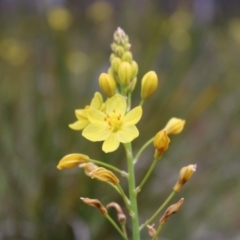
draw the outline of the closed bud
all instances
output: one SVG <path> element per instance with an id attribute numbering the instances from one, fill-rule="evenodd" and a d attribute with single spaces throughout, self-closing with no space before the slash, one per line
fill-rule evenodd
<path id="1" fill-rule="evenodd" d="M 108 74 L 104 73 L 102 73 L 99 78 L 99 84 L 101 88 L 105 93 L 108 97 L 112 97 L 115 94 L 116 86 L 115 80 Z"/>
<path id="2" fill-rule="evenodd" d="M 149 236 L 153 238 L 156 234 L 157 232 L 155 228 L 154 229 L 154 224 L 152 225 L 147 225 L 148 231 Z"/>
<path id="3" fill-rule="evenodd" d="M 114 51 L 115 52 L 117 56 L 122 57 L 125 51 L 123 47 L 119 46 L 117 46 Z"/>
<path id="4" fill-rule="evenodd" d="M 112 61 L 112 60 L 117 56 L 113 53 L 111 53 L 110 56 L 109 60 L 110 60 L 111 63 Z"/>
<path id="5" fill-rule="evenodd" d="M 123 212 L 122 209 L 119 204 L 115 202 L 112 202 L 110 203 L 106 206 L 108 210 L 108 208 L 114 208 L 116 210 L 118 218 L 118 220 L 121 224 L 125 224 L 126 222 L 126 216 Z"/>
<path id="6" fill-rule="evenodd" d="M 179 177 L 179 178 L 173 189 L 175 192 L 179 192 L 184 184 L 190 179 L 192 175 L 196 170 L 197 165 L 196 164 L 194 165 L 189 165 L 185 167 L 184 167 L 180 170 Z"/>
<path id="7" fill-rule="evenodd" d="M 174 204 L 167 208 L 166 212 L 164 214 L 160 220 L 160 224 L 165 224 L 169 217 L 179 211 L 183 203 L 184 199 L 185 198 L 181 198 L 176 204 Z"/>
<path id="8" fill-rule="evenodd" d="M 158 85 L 158 78 L 155 72 L 154 71 L 150 71 L 143 76 L 141 84 L 141 98 L 144 100 L 151 96 L 156 89 Z"/>
<path id="9" fill-rule="evenodd" d="M 131 62 L 132 70 L 133 77 L 136 77 L 138 73 L 138 64 L 134 61 Z"/>
<path id="10" fill-rule="evenodd" d="M 132 53 L 129 51 L 127 51 L 123 54 L 122 59 L 122 60 L 130 63 L 132 62 Z"/>
<path id="11" fill-rule="evenodd" d="M 58 170 L 67 169 L 73 168 L 80 165 L 81 164 L 89 161 L 89 157 L 87 155 L 79 154 L 70 154 L 65 156 L 64 156 L 59 162 L 57 166 Z"/>
<path id="12" fill-rule="evenodd" d="M 90 172 L 91 172 L 97 168 L 98 168 L 98 166 L 91 162 L 85 162 L 87 163 L 83 163 L 79 165 L 79 167 L 84 169 L 86 175 L 89 176 Z"/>
<path id="13" fill-rule="evenodd" d="M 167 133 L 168 134 L 179 134 L 183 129 L 185 124 L 185 120 L 184 120 L 177 118 L 173 117 L 175 118 L 171 118 L 168 122 L 164 128 L 164 129 Z"/>
<path id="14" fill-rule="evenodd" d="M 124 46 L 125 51 L 127 51 L 131 48 L 131 44 L 129 43 L 125 43 Z"/>
<path id="15" fill-rule="evenodd" d="M 108 182 L 113 184 L 116 185 L 119 183 L 119 179 L 110 171 L 102 167 L 98 167 L 100 168 L 97 168 L 91 172 L 90 171 L 89 176 L 92 178 L 96 178 L 96 179 L 104 182 Z"/>
<path id="16" fill-rule="evenodd" d="M 107 73 L 114 79 L 115 79 L 115 75 L 113 70 L 110 66 L 110 68 L 108 68 L 108 72 Z"/>
<path id="17" fill-rule="evenodd" d="M 130 83 L 128 89 L 129 92 L 133 92 L 135 88 L 137 82 L 137 78 L 135 77 Z"/>
<path id="18" fill-rule="evenodd" d="M 118 72 L 119 79 L 120 85 L 125 87 L 126 86 L 129 84 L 132 79 L 132 69 L 131 65 L 127 62 L 122 62 L 119 67 Z"/>
<path id="19" fill-rule="evenodd" d="M 153 144 L 156 150 L 155 153 L 154 158 L 156 158 L 156 159 L 161 157 L 163 153 L 163 152 L 167 151 L 167 150 L 169 146 L 170 140 L 166 132 L 167 131 L 162 130 L 160 131 L 155 135 L 154 139 Z"/>
<path id="20" fill-rule="evenodd" d="M 81 197 L 80 199 L 86 204 L 88 205 L 96 208 L 100 210 L 98 211 L 100 211 L 102 215 L 106 215 L 108 214 L 107 210 L 103 205 L 98 199 L 94 199 L 86 198 Z"/>
<path id="21" fill-rule="evenodd" d="M 111 62 L 111 68 L 112 68 L 114 72 L 118 73 L 118 70 L 121 63 L 122 62 L 120 58 L 116 57 L 114 57 Z"/>
<path id="22" fill-rule="evenodd" d="M 115 52 L 116 52 L 116 50 L 118 46 L 116 43 L 112 43 L 111 46 L 112 51 Z"/>

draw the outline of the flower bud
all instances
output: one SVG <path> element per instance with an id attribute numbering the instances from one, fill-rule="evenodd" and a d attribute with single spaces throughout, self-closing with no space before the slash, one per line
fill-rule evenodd
<path id="1" fill-rule="evenodd" d="M 167 131 L 162 130 L 160 131 L 155 135 L 154 139 L 153 144 L 156 150 L 155 153 L 154 158 L 160 158 L 162 156 L 163 152 L 167 151 L 170 141 L 170 140 L 166 132 Z"/>
<path id="2" fill-rule="evenodd" d="M 111 62 L 111 66 L 114 72 L 118 73 L 118 70 L 121 63 L 122 62 L 120 58 L 116 57 L 114 57 Z"/>
<path id="3" fill-rule="evenodd" d="M 122 62 L 119 67 L 118 71 L 119 81 L 121 86 L 127 86 L 130 82 L 132 78 L 132 69 L 131 65 L 127 62 Z"/>
<path id="4" fill-rule="evenodd" d="M 83 163 L 79 165 L 79 167 L 84 169 L 86 175 L 89 176 L 90 172 L 91 172 L 96 169 L 98 168 L 98 166 L 91 162 L 85 162 L 87 163 Z"/>
<path id="5" fill-rule="evenodd" d="M 158 85 L 158 78 L 155 72 L 154 71 L 150 71 L 143 76 L 141 84 L 141 98 L 144 100 L 148 98 L 156 89 Z"/>
<path id="6" fill-rule="evenodd" d="M 148 231 L 148 233 L 150 237 L 154 237 L 155 236 L 157 232 L 155 228 L 154 229 L 154 224 L 152 225 L 147 225 Z"/>
<path id="7" fill-rule="evenodd" d="M 127 51 L 131 48 L 131 44 L 127 42 L 127 43 L 124 44 L 124 48 L 126 52 Z"/>
<path id="8" fill-rule="evenodd" d="M 101 181 L 105 182 L 109 182 L 115 185 L 117 185 L 119 183 L 119 179 L 110 171 L 102 167 L 98 167 L 98 168 L 89 173 L 89 175 L 91 178 L 95 178 Z"/>
<path id="9" fill-rule="evenodd" d="M 88 205 L 96 208 L 100 210 L 99 211 L 103 214 L 101 215 L 107 215 L 107 213 L 108 213 L 106 208 L 103 205 L 98 199 L 94 199 L 86 198 L 81 197 L 80 199 L 86 204 Z"/>
<path id="10" fill-rule="evenodd" d="M 184 120 L 177 118 L 174 117 L 169 120 L 164 128 L 164 129 L 167 133 L 168 135 L 171 134 L 179 134 L 183 129 L 185 124 L 185 120 Z"/>
<path id="11" fill-rule="evenodd" d="M 79 154 L 71 154 L 64 156 L 59 162 L 57 168 L 60 170 L 64 169 L 68 169 L 78 166 L 82 163 L 88 162 L 89 158 L 87 155 Z"/>
<path id="12" fill-rule="evenodd" d="M 117 211 L 118 220 L 121 224 L 125 224 L 126 222 L 126 216 L 123 212 L 122 209 L 119 204 L 115 202 L 113 202 L 109 203 L 106 207 L 107 209 L 112 207 L 113 208 Z"/>
<path id="13" fill-rule="evenodd" d="M 135 77 L 130 83 L 128 89 L 129 92 L 133 92 L 135 88 L 137 82 L 137 78 Z"/>
<path id="14" fill-rule="evenodd" d="M 138 64 L 134 61 L 131 62 L 132 69 L 133 77 L 136 77 L 138 73 Z"/>
<path id="15" fill-rule="evenodd" d="M 179 178 L 173 189 L 175 192 L 179 192 L 184 184 L 190 179 L 192 175 L 196 170 L 197 165 L 196 164 L 194 165 L 189 165 L 185 167 L 184 167 L 180 170 L 179 177 Z"/>
<path id="16" fill-rule="evenodd" d="M 123 47 L 119 46 L 117 46 L 114 51 L 117 55 L 117 56 L 122 57 L 125 51 Z"/>
<path id="17" fill-rule="evenodd" d="M 184 199 L 185 198 L 181 198 L 176 204 L 174 204 L 167 208 L 166 212 L 164 214 L 160 220 L 160 224 L 165 224 L 169 217 L 170 216 L 174 214 L 179 211 L 183 203 Z"/>
<path id="18" fill-rule="evenodd" d="M 99 76 L 99 84 L 101 88 L 106 94 L 108 97 L 112 97 L 115 93 L 116 88 L 116 84 L 114 80 L 109 74 L 103 73 Z"/>
<path id="19" fill-rule="evenodd" d="M 132 53 L 130 51 L 126 51 L 123 55 L 122 57 L 122 61 L 128 62 L 131 63 L 132 61 Z"/>
<path id="20" fill-rule="evenodd" d="M 112 60 L 117 56 L 113 53 L 111 53 L 110 56 L 109 60 L 110 60 L 111 63 L 112 61 Z"/>

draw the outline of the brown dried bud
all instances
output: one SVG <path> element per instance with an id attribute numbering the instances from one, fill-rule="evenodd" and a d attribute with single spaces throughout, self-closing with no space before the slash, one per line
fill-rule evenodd
<path id="1" fill-rule="evenodd" d="M 154 228 L 154 224 L 152 225 L 147 225 L 148 231 L 148 233 L 150 237 L 154 237 L 156 233 L 156 229 Z"/>
<path id="2" fill-rule="evenodd" d="M 86 204 L 93 207 L 98 208 L 100 212 L 104 215 L 107 215 L 108 211 L 107 213 L 107 210 L 99 200 L 98 199 L 82 198 L 83 197 L 79 198 Z"/>
<path id="3" fill-rule="evenodd" d="M 90 171 L 89 175 L 91 178 L 95 178 L 101 181 L 105 182 L 109 182 L 115 185 L 117 185 L 119 183 L 119 179 L 110 171 L 102 167 L 99 167 L 97 168 L 91 172 Z"/>
<path id="4" fill-rule="evenodd" d="M 89 159 L 90 158 L 86 155 L 80 154 L 71 154 L 64 156 L 59 162 L 57 168 L 60 170 L 64 169 L 68 169 L 78 166 L 82 163 L 84 163 L 88 161 Z"/>
<path id="5" fill-rule="evenodd" d="M 183 203 L 184 199 L 185 198 L 181 198 L 177 203 L 172 205 L 169 207 L 168 208 L 160 220 L 160 224 L 165 224 L 168 219 L 168 217 L 174 214 L 179 211 Z"/>
<path id="6" fill-rule="evenodd" d="M 196 164 L 194 165 L 189 165 L 185 167 L 184 167 L 180 170 L 179 177 L 179 178 L 173 189 L 174 191 L 179 192 L 184 184 L 190 179 L 192 175 L 196 170 L 197 165 Z"/>
<path id="7" fill-rule="evenodd" d="M 122 209 L 119 204 L 115 202 L 113 202 L 109 203 L 106 207 L 107 207 L 107 209 L 112 207 L 113 209 L 114 207 L 117 212 L 118 220 L 121 224 L 125 224 L 126 222 L 126 216 L 123 212 Z"/>
<path id="8" fill-rule="evenodd" d="M 89 163 L 83 163 L 79 165 L 79 167 L 84 169 L 86 175 L 89 176 L 90 172 L 91 172 L 96 169 L 98 168 L 98 166 L 91 162 L 87 162 Z"/>

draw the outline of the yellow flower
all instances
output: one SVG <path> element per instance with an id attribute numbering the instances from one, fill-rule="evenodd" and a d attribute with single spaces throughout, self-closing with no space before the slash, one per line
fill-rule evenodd
<path id="1" fill-rule="evenodd" d="M 75 110 L 75 114 L 78 120 L 75 122 L 71 124 L 69 124 L 69 127 L 74 130 L 81 130 L 85 128 L 89 123 L 88 117 L 87 113 L 89 109 L 93 108 L 95 109 L 102 110 L 104 106 L 102 96 L 99 92 L 96 92 L 91 102 L 90 106 L 88 105 L 84 108 L 86 109 L 79 109 Z"/>
<path id="2" fill-rule="evenodd" d="M 135 125 L 138 123 L 142 115 L 142 108 L 143 107 L 139 106 L 133 109 L 126 114 L 127 105 L 125 99 L 120 95 L 116 94 L 106 102 L 106 113 L 100 111 L 96 109 L 92 108 L 88 110 L 88 119 L 90 123 L 87 127 L 83 130 L 82 135 L 87 139 L 94 142 L 99 141 L 104 141 L 102 148 L 103 152 L 110 152 L 114 151 L 118 148 L 120 143 L 126 143 L 130 142 L 138 136 L 139 132 Z"/>
<path id="3" fill-rule="evenodd" d="M 174 117 L 169 120 L 164 128 L 164 129 L 167 133 L 168 135 L 171 134 L 179 134 L 183 129 L 185 124 L 185 120 L 184 120 L 177 118 Z"/>

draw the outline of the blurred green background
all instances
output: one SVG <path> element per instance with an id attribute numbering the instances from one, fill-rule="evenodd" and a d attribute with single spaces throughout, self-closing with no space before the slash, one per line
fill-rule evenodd
<path id="1" fill-rule="evenodd" d="M 137 0 L 133 1 L 55 0 L 48 1 L 34 0 L 0 0 L 0 164 L 0 239 L 57 239 L 95 240 L 100 239 L 120 239 L 119 235 L 99 213 L 98 211 L 83 204 L 79 198 L 84 197 L 97 198 L 105 204 L 111 201 L 117 201 L 122 204 L 121 200 L 110 187 L 89 178 L 79 169 L 60 171 L 56 169 L 57 162 L 66 154 L 76 152 L 85 153 L 95 159 L 100 159 L 126 169 L 126 162 L 122 147 L 117 152 L 105 155 L 101 150 L 101 143 L 91 143 L 82 138 L 81 133 L 68 129 L 68 124 L 75 121 L 74 109 L 83 107 L 89 103 L 95 91 L 100 91 L 98 84 L 99 73 L 107 71 L 113 33 L 119 25 L 129 35 L 134 58 L 139 64 L 138 84 L 146 71 L 153 70 L 157 72 L 160 82 L 158 90 L 144 105 L 144 116 L 138 125 L 141 136 L 132 143 L 136 150 L 165 125 L 169 118 L 174 116 L 186 119 L 185 129 L 180 135 L 172 136 L 170 148 L 156 168 L 152 176 L 139 196 L 140 222 L 144 222 L 169 194 L 178 177 L 180 168 L 189 164 L 197 164 L 198 168 L 192 179 L 172 201 L 173 203 L 184 197 L 185 201 L 180 212 L 172 217 L 163 228 L 162 239 L 213 240 L 240 239 L 240 146 L 240 2 L 232 0 L 152 1 Z M 150 164 L 153 153 L 153 147 L 149 147 L 142 156 L 136 167 L 139 182 Z M 139 101 L 139 84 L 133 96 L 135 106 Z M 141 239 L 149 239 L 145 229 Z M 126 181 L 122 179 L 123 186 L 126 190 Z M 109 212 L 115 217 L 114 212 Z"/>

